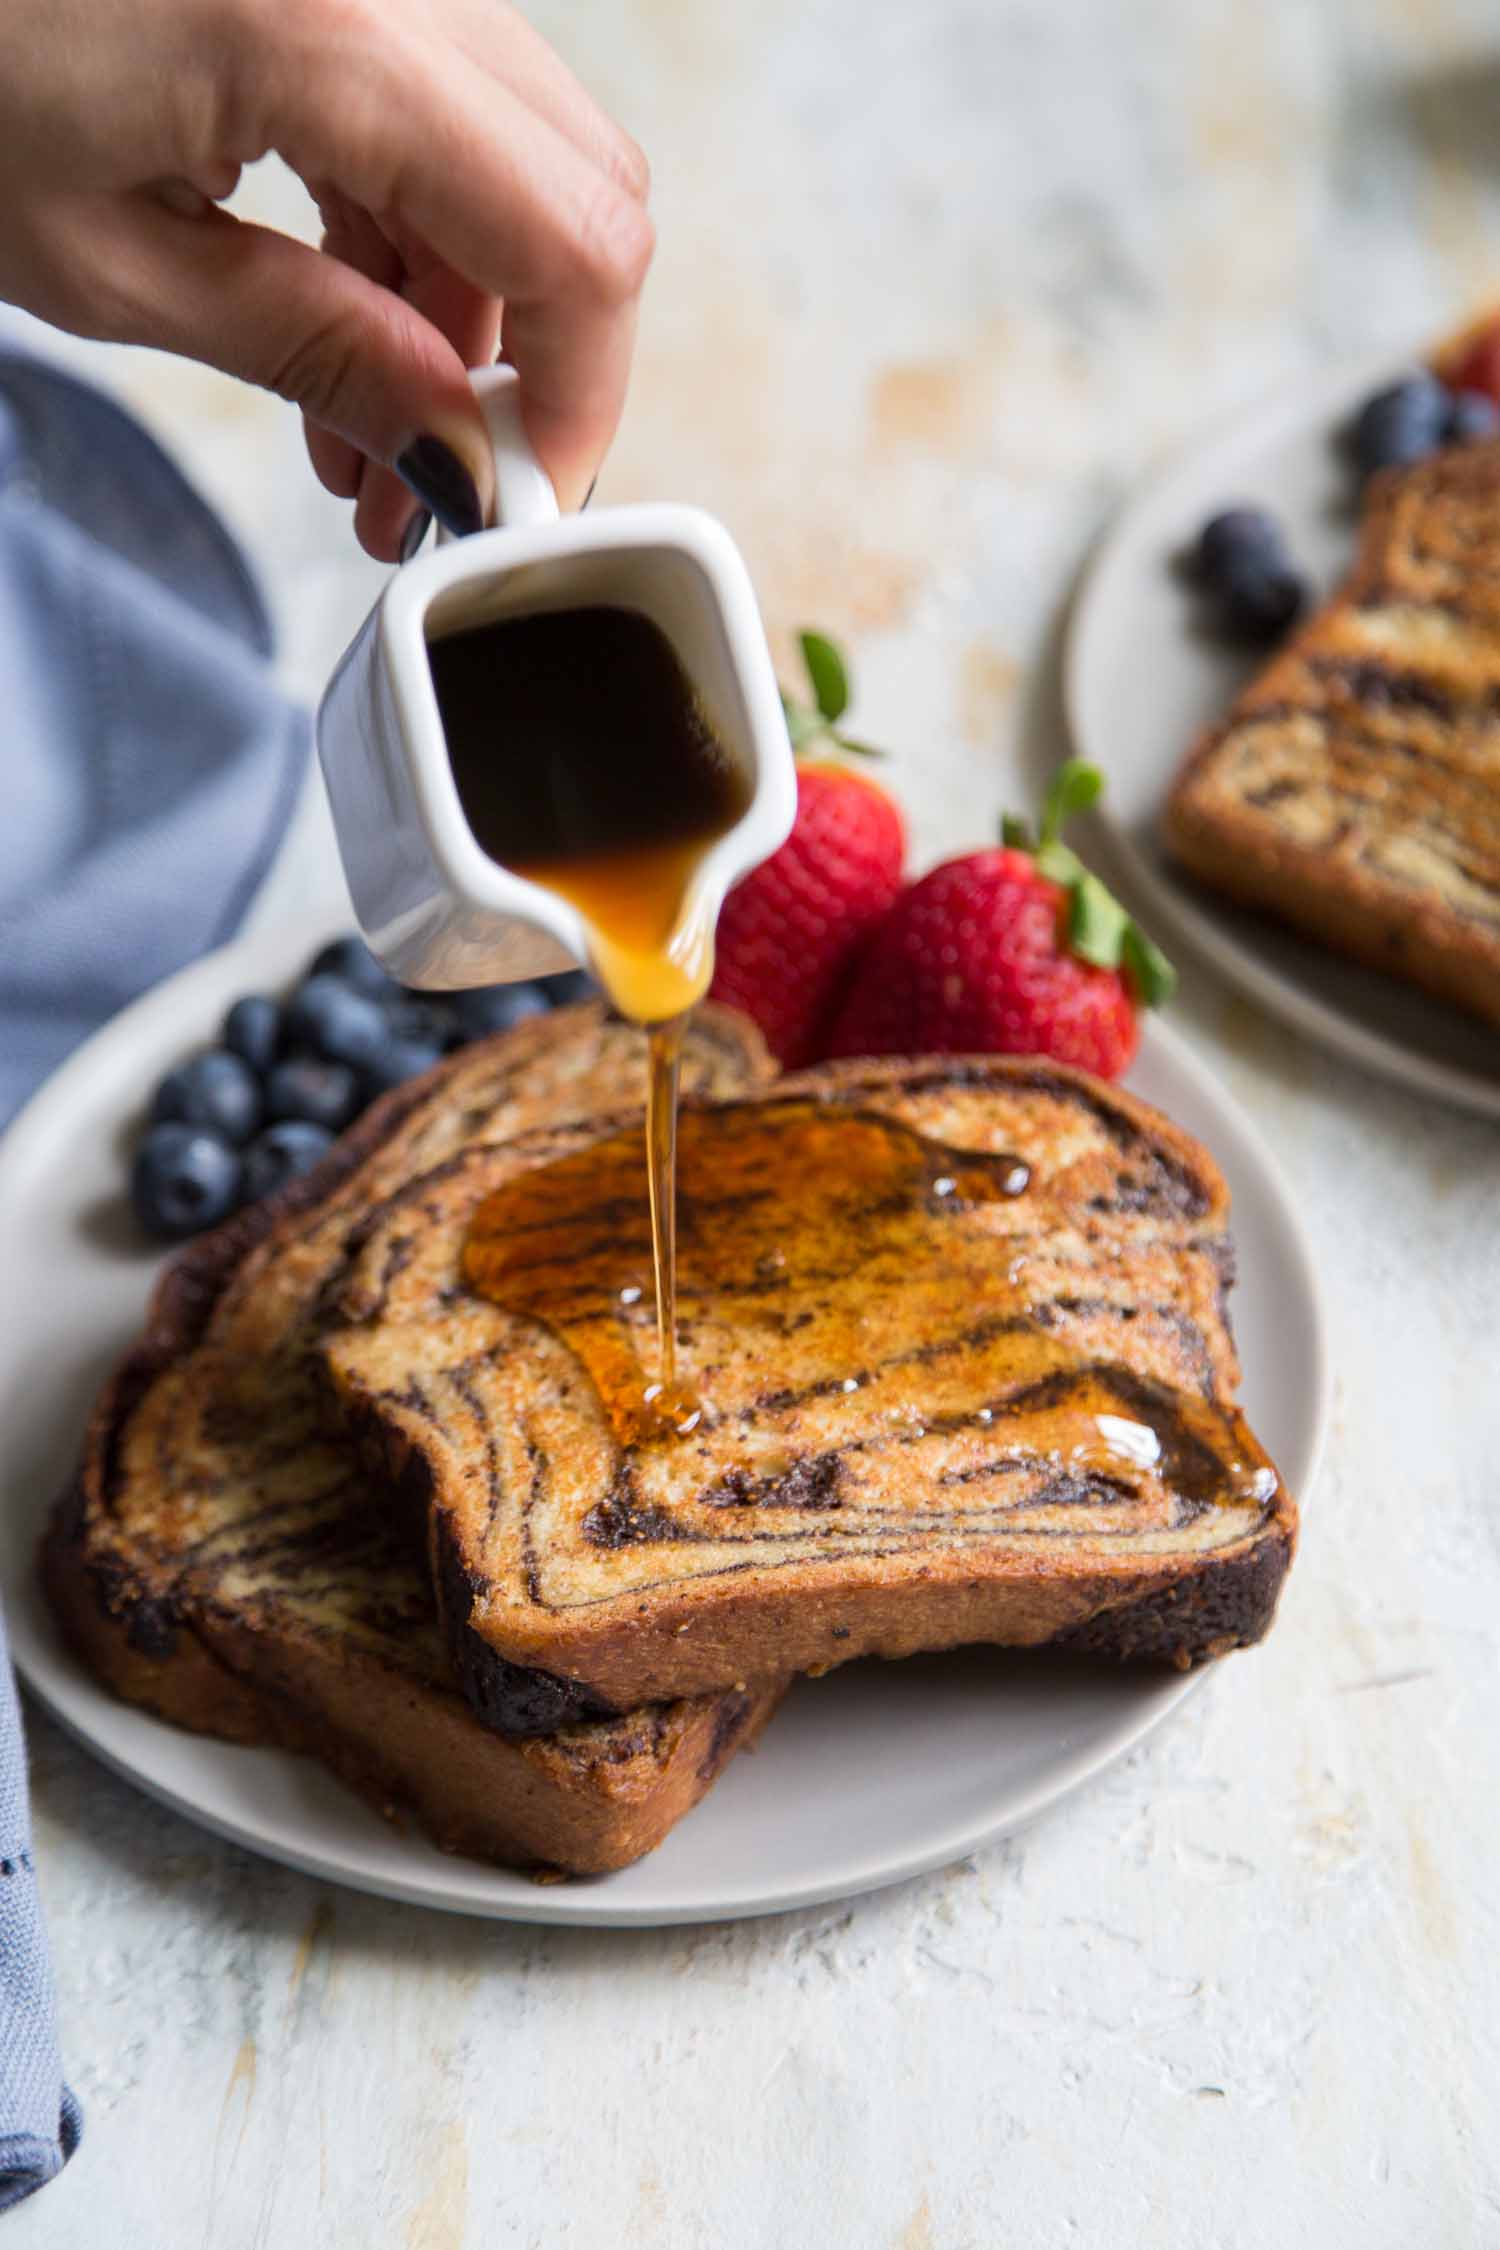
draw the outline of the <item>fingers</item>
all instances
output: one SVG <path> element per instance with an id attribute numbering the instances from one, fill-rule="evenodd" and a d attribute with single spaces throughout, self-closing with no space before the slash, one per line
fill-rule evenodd
<path id="1" fill-rule="evenodd" d="M 414 239 L 394 244 L 365 212 L 352 205 L 327 182 L 318 182 L 314 190 L 325 220 L 324 252 L 396 292 L 447 339 L 466 368 L 492 361 L 498 348 L 500 306 L 435 259 L 428 246 Z M 366 461 L 352 445 L 304 418 L 308 450 L 319 477 L 338 497 L 357 497 L 356 532 L 370 553 L 382 556 L 399 551 L 421 508 L 405 483 L 390 470 Z"/>
<path id="2" fill-rule="evenodd" d="M 274 132 L 279 150 L 305 178 L 331 179 L 348 200 L 376 214 L 386 234 L 416 236 L 478 291 L 505 304 L 504 345 L 520 376 L 528 429 L 565 505 L 575 505 L 592 479 L 613 434 L 623 400 L 639 293 L 655 242 L 642 202 L 509 87 L 475 68 L 458 50 L 385 25 L 386 38 L 353 69 L 347 52 L 318 49 L 331 19 L 312 10 L 313 51 L 302 54 Z M 319 99 L 317 88 L 338 82 L 338 101 Z"/>
<path id="3" fill-rule="evenodd" d="M 396 287 L 402 275 L 399 254 L 367 214 L 350 205 L 329 183 L 308 183 L 325 221 L 322 250 L 383 286 Z M 324 486 L 339 499 L 358 499 L 367 470 L 373 479 L 376 469 L 352 442 L 323 427 L 303 413 L 304 438 L 312 466 Z"/>
<path id="4" fill-rule="evenodd" d="M 410 307 L 449 341 L 464 369 L 491 363 L 498 349 L 501 313 L 499 304 L 445 267 L 434 264 L 416 272 L 403 284 L 401 293 Z M 402 540 L 419 508 L 408 485 L 388 468 L 369 464 L 360 482 L 355 519 L 357 536 L 368 552 L 378 555 L 401 551 Z"/>
<path id="5" fill-rule="evenodd" d="M 192 220 L 144 199 L 133 207 L 128 223 L 94 225 L 86 253 L 109 271 L 114 310 L 110 333 L 197 358 L 278 393 L 303 408 L 310 420 L 374 461 L 402 468 L 427 505 L 456 531 L 476 530 L 493 506 L 493 471 L 487 434 L 466 373 L 465 358 L 417 307 L 344 264 L 279 234 L 237 221 L 216 209 Z M 373 506 L 367 518 L 370 551 L 386 561 L 396 559 L 401 526 L 396 508 Z M 320 441 L 320 460 L 334 489 L 362 493 L 364 481 L 346 455 Z"/>
<path id="6" fill-rule="evenodd" d="M 337 498 L 348 500 L 357 499 L 363 476 L 370 464 L 355 445 L 311 420 L 304 414 L 304 439 L 314 471 L 325 488 Z"/>
<path id="7" fill-rule="evenodd" d="M 626 193 L 643 203 L 649 190 L 649 167 L 639 147 L 591 98 L 556 53 L 513 8 L 490 0 L 451 0 L 444 17 L 445 28 L 474 66 L 504 85 Z M 329 181 L 311 182 L 325 220 L 324 250 L 387 287 L 396 288 L 445 334 L 468 366 L 490 363 L 499 343 L 499 305 L 487 293 L 465 283 L 422 242 L 393 241 L 370 216 Z M 342 496 L 360 495 L 357 523 L 361 540 L 375 552 L 383 552 L 407 531 L 417 510 L 398 479 L 373 464 L 365 474 L 354 448 L 309 424 L 309 452 L 324 483 Z M 548 401 L 532 398 L 531 420 L 545 452 L 558 453 L 567 445 L 548 434 Z M 513 341 L 524 358 L 533 357 L 524 319 Z"/>
<path id="8" fill-rule="evenodd" d="M 401 294 L 414 310 L 446 337 L 465 367 L 484 366 L 494 361 L 500 342 L 502 308 L 496 300 L 435 259 L 416 263 L 401 286 Z"/>
<path id="9" fill-rule="evenodd" d="M 537 455 L 549 471 L 562 508 L 580 508 L 594 484 L 617 429 L 627 388 L 636 327 L 636 306 L 633 300 L 605 317 L 588 317 L 577 309 L 545 296 L 532 302 L 507 299 L 502 332 L 503 356 L 519 371 L 526 433 Z"/>
<path id="10" fill-rule="evenodd" d="M 650 171 L 645 155 L 636 142 L 597 105 L 554 50 L 512 6 L 492 4 L 492 0 L 464 0 L 454 26 L 457 42 L 476 65 L 511 88 L 525 103 L 627 193 L 643 204 L 649 195 Z"/>

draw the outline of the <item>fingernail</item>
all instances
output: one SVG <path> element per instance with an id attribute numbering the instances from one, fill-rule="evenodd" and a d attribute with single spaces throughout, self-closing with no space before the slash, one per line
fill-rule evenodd
<path id="1" fill-rule="evenodd" d="M 455 452 L 436 437 L 424 435 L 413 441 L 395 461 L 396 471 L 421 502 L 450 534 L 462 538 L 483 529 L 483 515 L 476 483 Z"/>
<path id="2" fill-rule="evenodd" d="M 597 486 L 598 478 L 597 474 L 591 482 L 580 504 L 579 512 L 586 510 L 591 501 Z"/>
<path id="3" fill-rule="evenodd" d="M 398 559 L 403 564 L 412 560 L 422 545 L 432 521 L 431 511 L 421 507 L 412 516 L 401 539 Z"/>

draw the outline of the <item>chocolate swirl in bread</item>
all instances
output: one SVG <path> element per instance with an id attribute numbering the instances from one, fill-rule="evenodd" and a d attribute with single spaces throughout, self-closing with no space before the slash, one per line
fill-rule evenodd
<path id="1" fill-rule="evenodd" d="M 684 1116 L 680 1239 L 683 1360 L 705 1409 L 690 1437 L 655 1442 L 629 1426 L 629 1376 L 651 1366 L 651 1310 L 637 1131 L 563 1130 L 464 1154 L 378 1213 L 345 1271 L 341 1317 L 321 1348 L 345 1405 L 422 1514 L 450 1651 L 472 1700 L 502 1725 L 526 1725 L 519 1690 L 529 1674 L 545 1720 L 846 1661 L 984 1641 L 1023 1646 L 1082 1637 L 1093 1648 L 1187 1664 L 1264 1632 L 1293 1546 L 1295 1507 L 1232 1400 L 1238 1370 L 1224 1308 L 1230 1264 L 1225 1185 L 1196 1143 L 1130 1095 L 1035 1060 L 828 1065 L 754 1099 Z M 502 1277 L 499 1303 L 475 1287 L 488 1245 Z"/>
<path id="2" fill-rule="evenodd" d="M 542 1729 L 535 1690 L 523 1681 L 534 1740 L 517 1744 L 477 1723 L 449 1663 L 422 1557 L 401 1510 L 342 1429 L 314 1350 L 338 1303 L 343 1264 L 390 1197 L 423 1172 L 440 1176 L 476 1146 L 641 1099 L 645 1044 L 640 1034 L 587 1006 L 559 1013 L 477 1046 L 376 1106 L 311 1177 L 190 1247 L 166 1269 L 140 1340 L 98 1403 L 76 1482 L 53 1513 L 42 1565 L 51 1603 L 73 1647 L 116 1693 L 193 1730 L 311 1752 L 386 1809 L 407 1804 L 444 1846 L 486 1858 L 594 1872 L 624 1865 L 658 1842 L 774 1707 L 779 1689 L 693 1698 L 555 1731 L 570 1714 L 557 1709 Z M 766 1077 L 770 1066 L 751 1028 L 709 1009 L 690 1037 L 686 1073 L 700 1090 L 732 1091 Z"/>
<path id="3" fill-rule="evenodd" d="M 1327 944 L 1500 1024 L 1500 442 L 1453 448 L 1373 480 L 1354 570 L 1341 591 L 1294 635 L 1188 756 L 1166 807 L 1165 838 L 1176 858 L 1212 888 L 1300 928 Z"/>

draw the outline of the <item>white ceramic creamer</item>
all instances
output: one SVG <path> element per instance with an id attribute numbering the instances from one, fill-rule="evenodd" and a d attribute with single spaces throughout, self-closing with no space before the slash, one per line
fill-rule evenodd
<path id="1" fill-rule="evenodd" d="M 591 931 L 570 901 L 502 867 L 479 847 L 465 818 L 450 764 L 427 654 L 429 639 L 506 617 L 591 605 L 612 605 L 642 613 L 665 634 L 746 787 L 747 810 L 705 853 L 684 906 L 684 919 L 711 926 L 726 889 L 785 840 L 796 809 L 795 771 L 776 680 L 748 572 L 727 530 L 708 514 L 687 506 L 651 503 L 561 516 L 549 481 L 525 439 L 514 371 L 496 366 L 472 374 L 494 447 L 498 524 L 463 540 L 448 540 L 397 571 L 334 672 L 317 715 L 317 739 L 348 885 L 361 930 L 386 967 L 407 985 L 451 989 L 522 979 L 591 960 Z M 503 732 L 503 682 L 497 682 L 497 720 Z"/>

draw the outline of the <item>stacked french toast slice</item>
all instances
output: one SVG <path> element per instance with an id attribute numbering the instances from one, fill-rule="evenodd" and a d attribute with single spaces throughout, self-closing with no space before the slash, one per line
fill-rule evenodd
<path id="1" fill-rule="evenodd" d="M 461 1697 L 418 1545 L 341 1425 L 317 1358 L 346 1260 L 395 1193 L 445 1172 L 487 1143 L 643 1100 L 644 1064 L 640 1035 L 588 1005 L 536 1020 L 463 1052 L 368 1112 L 314 1174 L 188 1247 L 164 1272 L 139 1341 L 97 1403 L 76 1480 L 55 1508 L 42 1553 L 45 1588 L 70 1643 L 94 1672 L 119 1695 L 191 1730 L 311 1753 L 387 1811 L 410 1810 L 443 1847 L 503 1863 L 596 1874 L 625 1865 L 656 1846 L 775 1707 L 779 1683 L 676 1700 L 519 1741 L 479 1722 Z M 694 1026 L 684 1063 L 686 1083 L 719 1094 L 755 1085 L 770 1069 L 756 1033 L 741 1019 L 706 1008 Z"/>
<path id="2" fill-rule="evenodd" d="M 77 1481 L 55 1510 L 43 1564 L 53 1604 L 81 1655 L 117 1692 L 185 1726 L 310 1751 L 386 1806 L 409 1806 L 442 1844 L 494 1860 L 597 1873 L 648 1851 L 764 1722 L 792 1674 L 978 1642 L 1186 1666 L 1257 1639 L 1269 1624 L 1295 1542 L 1295 1505 L 1236 1405 L 1227 1192 L 1211 1158 L 1189 1137 L 1131 1095 L 1049 1062 L 988 1058 L 837 1064 L 777 1081 L 751 1028 L 706 1008 L 689 1031 L 679 1205 L 680 1350 L 699 1408 L 687 1434 L 664 1436 L 631 1419 L 629 1371 L 649 1372 L 653 1347 L 642 1128 L 643 1037 L 586 1004 L 473 1047 L 372 1110 L 309 1180 L 189 1249 L 166 1272 L 142 1339 L 99 1402 Z"/>

